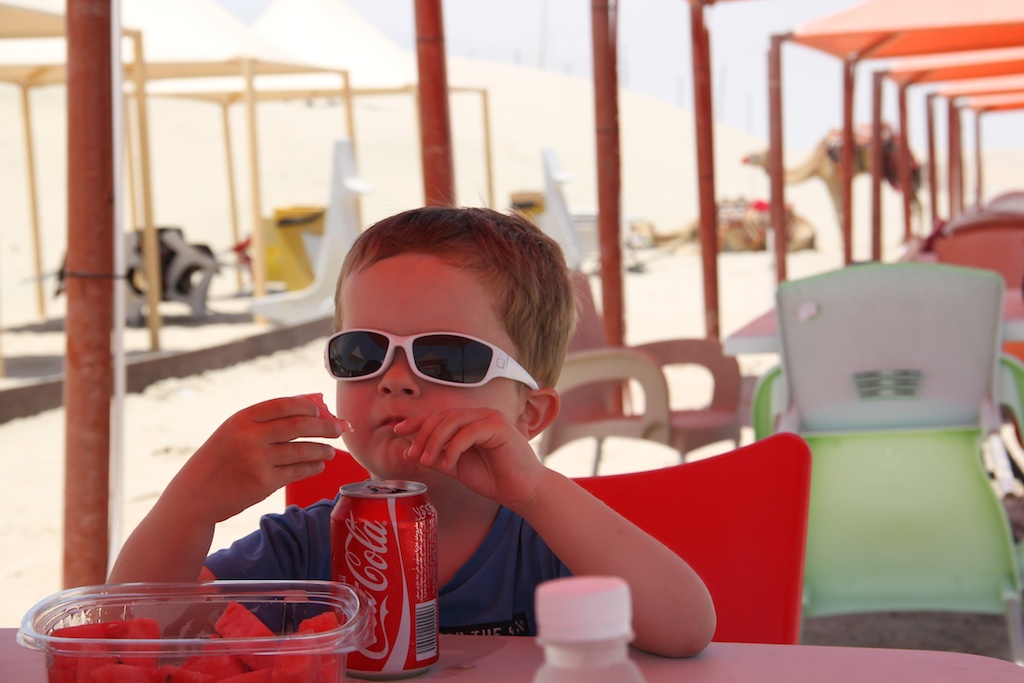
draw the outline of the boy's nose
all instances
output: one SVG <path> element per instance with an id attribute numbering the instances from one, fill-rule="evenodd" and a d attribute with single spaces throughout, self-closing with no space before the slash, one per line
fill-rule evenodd
<path id="1" fill-rule="evenodd" d="M 378 390 L 385 394 L 399 394 L 413 396 L 418 395 L 420 391 L 420 379 L 413 372 L 408 358 L 403 349 L 396 349 L 391 364 L 378 379 Z"/>

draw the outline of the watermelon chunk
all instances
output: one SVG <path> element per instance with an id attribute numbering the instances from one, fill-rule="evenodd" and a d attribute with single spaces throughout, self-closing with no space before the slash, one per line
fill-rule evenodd
<path id="1" fill-rule="evenodd" d="M 162 635 L 160 625 L 155 619 L 138 617 L 127 620 L 123 623 L 120 638 L 135 639 L 160 639 Z"/>
<path id="2" fill-rule="evenodd" d="M 232 676 L 227 678 L 221 679 L 219 683 L 270 683 L 271 679 L 271 675 L 270 670 L 257 670 Z"/>
<path id="3" fill-rule="evenodd" d="M 350 431 L 351 427 L 347 420 L 337 417 L 332 413 L 324 401 L 323 394 L 319 393 L 312 393 L 300 395 L 318 406 L 318 417 L 332 420 L 341 424 L 343 430 Z"/>
<path id="4" fill-rule="evenodd" d="M 275 659 L 270 677 L 270 683 L 308 683 L 315 681 L 321 664 L 319 655 L 297 654 L 284 653 L 279 655 Z"/>
<path id="5" fill-rule="evenodd" d="M 259 618 L 243 605 L 236 601 L 231 601 L 214 625 L 217 634 L 224 638 L 272 637 L 275 635 Z"/>
<path id="6" fill-rule="evenodd" d="M 92 670 L 90 680 L 94 683 L 151 683 L 151 668 L 126 664 L 113 663 L 104 665 Z"/>
<path id="7" fill-rule="evenodd" d="M 62 654 L 53 656 L 51 681 L 56 680 L 62 683 L 87 683 L 95 680 L 94 672 L 111 664 L 122 664 L 148 670 L 157 668 L 156 656 L 131 657 L 131 644 L 120 644 L 116 646 L 95 642 L 90 639 L 158 639 L 161 635 L 159 625 L 155 620 L 147 618 L 130 619 L 77 625 L 55 629 L 51 635 L 58 637 L 83 639 L 82 644 L 64 645 L 63 649 L 81 651 L 86 654 L 81 656 Z M 116 649 L 120 654 L 98 654 Z M 132 675 L 118 672 L 119 676 Z M 132 680 L 120 678 L 116 680 Z M 112 675 L 108 673 L 98 675 Z"/>
<path id="8" fill-rule="evenodd" d="M 300 633 L 314 633 L 331 631 L 338 628 L 342 625 L 334 611 L 326 611 L 313 617 L 308 618 L 302 621 L 299 626 L 297 632 Z"/>
<path id="9" fill-rule="evenodd" d="M 326 655 L 322 657 L 322 663 L 316 679 L 317 683 L 335 683 L 346 680 L 342 675 L 341 668 L 342 670 L 341 662 L 344 655 Z"/>
<path id="10" fill-rule="evenodd" d="M 231 601 L 213 626 L 220 637 L 227 638 L 273 637 L 275 635 L 259 618 L 243 605 L 236 601 Z M 238 656 L 249 669 L 256 669 L 269 668 L 273 666 L 272 658 L 242 654 Z"/>
<path id="11" fill-rule="evenodd" d="M 188 670 L 183 667 L 165 665 L 152 672 L 151 677 L 151 683 L 214 683 L 220 678 L 206 673 Z"/>
<path id="12" fill-rule="evenodd" d="M 185 662 L 181 668 L 192 672 L 208 675 L 217 680 L 225 679 L 249 671 L 249 667 L 245 665 L 237 655 L 223 655 L 196 655 Z"/>

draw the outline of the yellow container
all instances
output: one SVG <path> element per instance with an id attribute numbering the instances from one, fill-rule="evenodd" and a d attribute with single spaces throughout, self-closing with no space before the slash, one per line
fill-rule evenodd
<path id="1" fill-rule="evenodd" d="M 511 193 L 511 208 L 523 214 L 533 222 L 536 223 L 537 218 L 545 209 L 545 200 L 543 192 L 527 191 Z"/>
<path id="2" fill-rule="evenodd" d="M 283 283 L 286 290 L 299 290 L 312 284 L 314 277 L 312 259 L 306 248 L 305 235 L 309 234 L 323 236 L 325 208 L 321 206 L 293 206 L 275 209 L 273 219 L 264 219 L 266 274 L 268 280 Z"/>

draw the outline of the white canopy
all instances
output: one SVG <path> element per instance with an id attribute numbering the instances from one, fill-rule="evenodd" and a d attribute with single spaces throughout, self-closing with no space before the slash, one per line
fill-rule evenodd
<path id="1" fill-rule="evenodd" d="M 269 42 L 307 62 L 346 69 L 352 74 L 352 87 L 395 87 L 417 82 L 417 67 L 415 55 L 395 43 L 366 21 L 343 0 L 274 0 L 253 26 L 254 32 Z"/>
<path id="2" fill-rule="evenodd" d="M 10 0 L 0 3 L 0 38 L 9 39 L 49 37 L 64 37 L 64 19 L 62 13 L 62 6 L 52 0 Z"/>

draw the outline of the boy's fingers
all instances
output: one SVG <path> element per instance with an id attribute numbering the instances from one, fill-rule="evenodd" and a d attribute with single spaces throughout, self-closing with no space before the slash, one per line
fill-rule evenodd
<path id="1" fill-rule="evenodd" d="M 321 463 L 333 459 L 337 453 L 331 445 L 312 442 L 297 441 L 283 444 L 272 450 L 269 465 L 280 468 L 286 468 L 296 464 L 311 463 Z"/>

